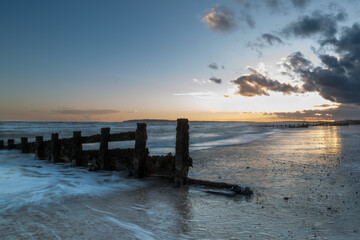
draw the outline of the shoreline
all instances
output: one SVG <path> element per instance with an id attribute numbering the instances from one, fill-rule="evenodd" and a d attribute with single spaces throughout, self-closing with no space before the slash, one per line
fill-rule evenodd
<path id="1" fill-rule="evenodd" d="M 0 217 L 0 235 L 2 239 L 46 238 L 73 239 L 116 239 L 120 238 L 125 239 L 202 239 L 206 238 L 229 239 L 358 239 L 360 235 L 360 199 L 360 169 L 352 166 L 359 166 L 359 153 L 358 136 L 360 136 L 360 127 L 316 127 L 307 129 L 298 129 L 278 133 L 257 141 L 233 146 L 224 146 L 196 151 L 192 153 L 194 168 L 190 170 L 189 177 L 232 183 L 251 187 L 255 194 L 251 197 L 228 197 L 211 194 L 198 187 L 173 188 L 172 184 L 153 178 L 131 181 L 136 187 L 116 190 L 100 195 L 75 195 L 44 205 L 27 205 L 14 211 L 7 212 Z M 115 184 L 127 183 L 130 179 L 117 177 Z M 73 180 L 77 182 L 79 171 L 74 169 Z M 65 182 L 56 182 L 53 184 L 65 184 Z M 110 183 L 116 180 L 110 177 Z"/>

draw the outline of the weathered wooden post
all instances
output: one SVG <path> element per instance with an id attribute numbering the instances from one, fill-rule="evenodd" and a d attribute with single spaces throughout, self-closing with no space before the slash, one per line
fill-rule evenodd
<path id="1" fill-rule="evenodd" d="M 73 132 L 72 147 L 72 165 L 77 166 L 82 166 L 82 142 L 81 131 L 75 131 Z"/>
<path id="2" fill-rule="evenodd" d="M 175 185 L 177 186 L 181 186 L 187 183 L 187 177 L 190 165 L 191 167 L 192 165 L 192 161 L 189 155 L 189 128 L 188 119 L 178 119 L 177 122 L 176 142 L 175 163 L 175 170 L 174 174 L 175 180 Z"/>
<path id="3" fill-rule="evenodd" d="M 0 140 L 0 149 L 4 149 L 4 140 Z"/>
<path id="4" fill-rule="evenodd" d="M 50 159 L 51 163 L 56 163 L 60 161 L 60 143 L 58 137 L 58 133 L 54 133 L 51 135 L 50 152 Z"/>
<path id="5" fill-rule="evenodd" d="M 8 145 L 8 149 L 10 150 L 15 148 L 14 139 L 8 139 L 8 143 L 7 141 Z"/>
<path id="6" fill-rule="evenodd" d="M 22 153 L 28 153 L 29 151 L 28 140 L 29 139 L 25 137 L 21 137 L 21 149 Z"/>
<path id="7" fill-rule="evenodd" d="M 147 152 L 146 148 L 147 134 L 146 127 L 146 123 L 137 123 L 137 127 L 135 135 L 135 151 L 133 165 L 133 176 L 136 178 L 143 178 L 145 174 L 146 166 L 146 160 L 148 152 Z"/>
<path id="8" fill-rule="evenodd" d="M 99 165 L 101 169 L 106 170 L 110 170 L 111 166 L 110 159 L 108 153 L 108 143 L 110 139 L 110 128 L 102 128 L 101 131 L 100 140 L 99 159 Z"/>
<path id="9" fill-rule="evenodd" d="M 43 159 L 44 157 L 44 149 L 45 151 L 44 146 L 43 137 L 41 136 L 36 136 L 35 145 L 35 157 L 38 159 Z"/>

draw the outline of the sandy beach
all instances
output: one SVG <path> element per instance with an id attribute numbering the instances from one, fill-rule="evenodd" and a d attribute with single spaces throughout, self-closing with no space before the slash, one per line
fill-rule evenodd
<path id="1" fill-rule="evenodd" d="M 240 235 L 240 239 L 248 237 L 275 239 L 279 238 L 286 239 L 356 239 L 360 237 L 359 231 L 360 217 L 359 199 L 360 189 L 360 157 L 359 127 L 355 126 L 348 127 L 320 127 L 290 131 L 286 133 L 277 134 L 256 142 L 237 146 L 225 147 L 196 152 L 192 155 L 196 164 L 193 177 L 200 177 L 228 182 L 236 182 L 244 186 L 252 186 L 256 192 L 249 205 L 240 207 L 237 221 L 242 221 L 236 227 L 230 223 L 232 229 L 237 228 Z M 248 236 L 243 232 L 244 228 L 249 232 Z"/>
<path id="2" fill-rule="evenodd" d="M 192 152 L 194 168 L 190 170 L 189 177 L 233 183 L 254 188 L 254 195 L 250 197 L 228 197 L 210 194 L 200 187 L 173 188 L 172 184 L 156 179 L 145 179 L 141 180 L 129 179 L 124 175 L 114 181 L 126 184 L 124 188 L 110 191 L 103 195 L 88 195 L 55 197 L 45 204 L 32 204 L 0 213 L 0 239 L 7 239 L 360 239 L 360 182 L 359 141 L 360 127 L 354 125 L 348 127 L 312 127 L 308 129 L 290 129 L 258 141 L 240 145 L 214 148 Z M 66 174 L 73 175 L 75 180 L 78 169 Z M 104 184 L 111 183 L 112 178 L 108 178 Z M 57 165 L 60 169 L 67 166 Z"/>

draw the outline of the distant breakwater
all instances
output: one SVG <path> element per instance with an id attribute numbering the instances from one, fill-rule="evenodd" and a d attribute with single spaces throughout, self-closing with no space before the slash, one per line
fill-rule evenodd
<path id="1" fill-rule="evenodd" d="M 263 127 L 267 127 L 286 128 L 307 128 L 310 126 L 343 126 L 356 125 L 360 125 L 360 120 L 346 120 L 344 121 L 340 121 L 328 122 L 324 121 L 312 122 L 306 122 L 289 124 L 277 123 L 267 124 L 263 125 Z"/>

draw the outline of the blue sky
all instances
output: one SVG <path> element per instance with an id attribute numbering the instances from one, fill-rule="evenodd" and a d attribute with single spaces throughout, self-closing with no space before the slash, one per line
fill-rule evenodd
<path id="1" fill-rule="evenodd" d="M 350 103 L 326 99 L 321 91 L 286 93 L 260 86 L 270 91 L 267 95 L 245 96 L 238 93 L 241 85 L 231 81 L 250 73 L 246 67 L 251 66 L 266 75 L 269 79 L 294 85 L 299 84 L 293 79 L 280 76 L 278 63 L 294 52 L 299 51 L 316 64 L 320 63 L 319 58 L 310 47 L 318 48 L 319 37 L 315 34 L 305 38 L 280 35 L 285 26 L 317 11 L 326 14 L 346 13 L 346 19 L 339 21 L 339 26 L 350 26 L 357 21 L 359 7 L 354 0 L 334 4 L 330 1 L 275 1 L 271 0 L 247 1 L 213 1 L 209 0 L 159 1 L 0 1 L 0 84 L 0 120 L 118 121 L 141 118 L 167 118 L 188 117 L 195 120 L 258 120 L 277 112 L 289 112 L 313 110 L 315 105 L 337 105 Z M 260 47 L 253 43 L 259 43 L 263 33 L 279 34 L 283 43 Z M 232 24 L 227 30 L 211 20 L 211 14 L 216 17 L 221 16 Z M 358 112 L 356 101 L 351 102 L 355 116 Z M 222 79 L 219 85 L 208 79 Z M 215 63 L 218 70 L 208 66 Z M 297 7 L 296 2 L 305 3 Z M 273 115 L 274 120 L 279 115 Z"/>

